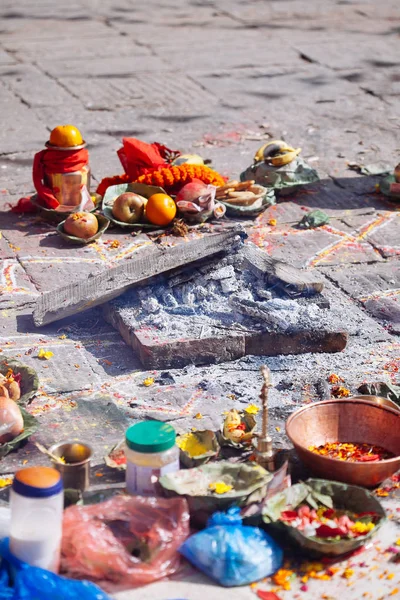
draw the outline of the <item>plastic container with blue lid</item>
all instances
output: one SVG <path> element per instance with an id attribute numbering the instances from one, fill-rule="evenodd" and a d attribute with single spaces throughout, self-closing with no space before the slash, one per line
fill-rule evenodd
<path id="1" fill-rule="evenodd" d="M 126 479 L 126 486 L 128 494 L 137 495 L 152 496 L 158 494 L 158 480 L 162 475 L 179 470 L 179 449 L 176 445 L 176 433 L 173 427 L 169 424 L 157 421 L 143 421 L 129 427 L 125 437 L 125 450 L 127 462 Z"/>
<path id="2" fill-rule="evenodd" d="M 19 559 L 31 565 L 57 572 L 59 567 L 62 530 L 63 504 L 63 486 L 60 474 L 56 469 L 49 467 L 31 467 L 19 470 L 14 478 L 10 495 L 11 521 L 10 530 L 10 552 Z"/>

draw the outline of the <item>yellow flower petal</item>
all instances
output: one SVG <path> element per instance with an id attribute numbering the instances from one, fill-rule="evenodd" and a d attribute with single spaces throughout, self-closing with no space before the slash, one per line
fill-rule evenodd
<path id="1" fill-rule="evenodd" d="M 221 495 L 226 493 L 232 490 L 233 486 L 225 484 L 225 483 L 221 481 L 219 482 L 214 482 L 209 484 L 209 489 L 217 494 Z"/>
<path id="2" fill-rule="evenodd" d="M 8 486 L 12 484 L 13 480 L 13 478 L 11 477 L 2 477 L 4 478 L 0 478 L 0 488 L 3 488 Z"/>
<path id="3" fill-rule="evenodd" d="M 258 413 L 260 409 L 260 408 L 253 404 L 251 404 L 244 409 L 247 414 L 252 414 L 254 415 Z"/>
<path id="4" fill-rule="evenodd" d="M 203 417 L 203 416 L 200 412 L 196 414 L 194 418 L 198 419 L 202 419 Z"/>
<path id="5" fill-rule="evenodd" d="M 46 351 L 42 348 L 40 348 L 37 357 L 41 359 L 49 360 L 53 355 L 54 357 L 54 353 L 50 351 Z"/>
<path id="6" fill-rule="evenodd" d="M 143 385 L 147 387 L 152 386 L 154 384 L 155 380 L 153 377 L 148 377 L 143 381 Z"/>

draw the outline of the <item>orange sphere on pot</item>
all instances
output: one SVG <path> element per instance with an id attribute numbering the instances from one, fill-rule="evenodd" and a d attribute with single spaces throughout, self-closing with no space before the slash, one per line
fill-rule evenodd
<path id="1" fill-rule="evenodd" d="M 177 210 L 174 200 L 166 194 L 158 193 L 151 196 L 148 200 L 146 207 L 146 216 L 149 222 L 155 225 L 162 226 L 167 226 L 175 218 Z"/>
<path id="2" fill-rule="evenodd" d="M 66 125 L 61 125 L 54 128 L 51 132 L 49 140 L 48 145 L 55 147 L 62 148 L 69 148 L 83 145 L 84 141 L 80 132 L 75 126 L 68 124 Z"/>

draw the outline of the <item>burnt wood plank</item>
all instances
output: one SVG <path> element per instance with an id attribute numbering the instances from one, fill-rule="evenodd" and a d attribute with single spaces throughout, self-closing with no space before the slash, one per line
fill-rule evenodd
<path id="1" fill-rule="evenodd" d="M 243 250 L 245 258 L 246 267 L 253 271 L 258 276 L 264 275 L 266 282 L 269 286 L 278 286 L 290 295 L 291 293 L 295 294 L 302 293 L 300 294 L 310 295 L 322 292 L 324 284 L 319 274 L 315 271 L 303 271 L 289 264 L 274 258 L 262 251 L 252 244 L 246 244 Z"/>
<path id="2" fill-rule="evenodd" d="M 181 243 L 174 247 L 166 247 L 154 245 L 142 249 L 116 266 L 107 269 L 97 274 L 91 274 L 87 278 L 42 294 L 36 303 L 33 315 L 35 325 L 39 326 L 56 321 L 106 302 L 120 295 L 131 286 L 154 276 L 211 255 L 234 248 L 246 235 L 240 225 L 232 229 L 220 233 L 207 235 L 201 238 Z"/>

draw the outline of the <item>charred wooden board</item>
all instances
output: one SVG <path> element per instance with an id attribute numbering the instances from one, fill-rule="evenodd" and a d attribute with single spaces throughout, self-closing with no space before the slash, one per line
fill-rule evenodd
<path id="1" fill-rule="evenodd" d="M 232 229 L 220 233 L 207 235 L 199 239 L 180 243 L 174 247 L 162 247 L 154 244 L 144 248 L 122 262 L 97 274 L 93 274 L 84 279 L 45 293 L 40 296 L 36 304 L 33 315 L 35 325 L 39 326 L 59 320 L 110 300 L 117 297 L 133 285 L 146 280 L 156 275 L 173 269 L 180 266 L 234 247 L 238 241 L 238 236 L 247 237 L 242 227 L 238 226 Z"/>
<path id="2" fill-rule="evenodd" d="M 247 244 L 243 250 L 246 266 L 258 276 L 263 275 L 268 286 L 277 286 L 289 295 L 296 295 L 300 294 L 307 295 L 314 295 L 322 292 L 324 284 L 319 274 L 315 271 L 308 272 L 297 268 L 289 264 L 274 258 L 262 251 L 252 244 Z"/>

